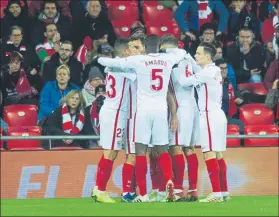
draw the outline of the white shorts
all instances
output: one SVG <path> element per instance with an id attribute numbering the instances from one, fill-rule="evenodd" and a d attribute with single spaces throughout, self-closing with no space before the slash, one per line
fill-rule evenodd
<path id="1" fill-rule="evenodd" d="M 167 110 L 157 111 L 159 110 L 149 110 L 148 112 L 143 110 L 141 110 L 136 113 L 135 117 L 134 136 L 134 140 L 136 143 L 140 143 L 152 147 L 155 145 L 167 145 L 168 143 L 168 129 Z"/>
<path id="2" fill-rule="evenodd" d="M 200 136 L 201 146 L 202 152 L 208 152 L 210 151 L 221 152 L 226 150 L 226 145 L 227 123 L 227 119 L 224 113 L 221 109 L 217 109 L 219 110 L 208 111 L 210 112 L 203 112 L 205 111 L 200 112 L 200 132 L 201 138 Z"/>
<path id="3" fill-rule="evenodd" d="M 123 112 L 111 109 L 101 109 L 100 112 L 99 116 L 100 130 L 100 145 L 103 149 L 108 150 L 123 150 L 124 144 L 124 140 L 126 133 L 125 134 L 127 123 L 127 117 L 125 112 Z"/>
<path id="4" fill-rule="evenodd" d="M 194 147 L 192 146 L 198 145 L 199 133 L 200 128 L 199 123 L 200 116 L 199 111 L 197 107 L 179 107 L 177 111 L 178 122 L 179 126 L 178 125 L 178 129 L 175 134 L 170 129 L 169 132 L 169 146 L 180 145 L 184 147 Z"/>
<path id="5" fill-rule="evenodd" d="M 134 132 L 134 116 L 132 119 L 128 119 L 127 121 L 126 132 L 126 139 L 124 144 L 124 148 L 126 152 L 126 154 L 135 154 L 135 143 L 133 142 Z"/>

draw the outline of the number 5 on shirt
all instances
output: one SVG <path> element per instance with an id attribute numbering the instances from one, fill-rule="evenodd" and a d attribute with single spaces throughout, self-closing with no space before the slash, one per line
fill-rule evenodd
<path id="1" fill-rule="evenodd" d="M 163 78 L 161 74 L 163 73 L 163 70 L 161 69 L 152 69 L 152 71 L 151 80 L 153 84 L 151 85 L 151 89 L 155 91 L 159 91 L 162 90 L 163 86 Z"/>

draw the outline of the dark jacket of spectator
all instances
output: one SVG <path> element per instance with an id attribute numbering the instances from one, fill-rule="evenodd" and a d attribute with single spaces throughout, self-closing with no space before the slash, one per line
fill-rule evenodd
<path id="1" fill-rule="evenodd" d="M 234 41 L 238 35 L 239 30 L 245 27 L 250 29 L 254 32 L 256 40 L 260 40 L 261 36 L 260 35 L 260 25 L 258 20 L 257 17 L 256 11 L 252 11 L 251 7 L 250 9 L 250 4 L 246 4 L 242 10 L 241 9 L 240 13 L 236 12 L 233 8 L 230 8 L 230 12 L 229 10 L 230 15 L 228 23 L 228 36 L 227 36 L 229 41 Z"/>
<path id="2" fill-rule="evenodd" d="M 247 83 L 251 76 L 251 72 L 249 72 L 253 69 L 257 69 L 262 71 L 263 75 L 265 71 L 264 63 L 265 65 L 265 53 L 263 47 L 255 42 L 255 41 L 252 42 L 249 53 L 245 55 L 241 52 L 241 48 L 238 41 L 236 41 L 227 47 L 227 57 L 228 63 L 232 64 L 236 74 L 236 78 L 237 84 L 242 83 Z M 245 70 L 245 63 L 248 70 Z"/>
<path id="3" fill-rule="evenodd" d="M 279 79 L 279 61 L 278 59 L 272 62 L 267 70 L 263 83 L 266 89 L 268 90 L 272 88 L 272 86 L 273 82 L 277 79 Z"/>
<path id="4" fill-rule="evenodd" d="M 12 41 L 8 40 L 6 44 L 4 44 L 1 52 L 2 54 L 2 64 L 6 64 L 8 63 L 10 54 L 14 51 L 19 52 L 23 57 L 23 62 L 24 66 L 38 69 L 40 65 L 39 59 L 37 57 L 35 52 L 33 48 L 23 41 L 17 46 L 15 44 L 14 45 Z"/>
<path id="5" fill-rule="evenodd" d="M 47 61 L 44 63 L 43 72 L 43 79 L 45 82 L 48 81 L 54 81 L 56 78 L 56 68 L 61 65 L 59 58 L 59 54 L 57 53 L 53 55 L 52 55 L 51 59 Z M 67 64 L 70 69 L 70 80 L 79 86 L 81 85 L 81 79 L 83 68 L 81 63 L 73 57 L 70 57 L 69 61 Z"/>
<path id="6" fill-rule="evenodd" d="M 46 122 L 47 134 L 50 135 L 66 135 L 64 136 L 71 135 L 63 131 L 63 122 L 62 107 L 64 106 L 60 106 L 49 116 Z M 84 121 L 82 129 L 76 134 L 74 135 L 94 135 L 94 132 L 91 123 L 90 117 L 89 110 L 84 110 Z M 84 140 L 75 140 L 70 144 L 66 146 L 69 146 L 80 146 L 84 148 L 86 148 L 88 141 Z M 53 147 L 65 146 L 67 145 L 62 141 L 58 140 L 55 140 L 51 142 Z M 76 121 L 74 122 L 77 122 L 80 114 L 76 114 Z"/>
<path id="7" fill-rule="evenodd" d="M 183 32 L 184 33 L 190 30 L 190 29 L 196 31 L 194 32 L 199 32 L 199 28 L 203 23 L 212 22 L 214 15 L 213 13 L 215 12 L 218 14 L 219 18 L 219 23 L 217 31 L 223 32 L 226 30 L 228 21 L 229 15 L 227 8 L 226 8 L 221 0 L 209 0 L 207 5 L 203 5 L 207 3 L 208 2 L 203 2 L 199 3 L 202 5 L 199 5 L 198 1 L 187 1 L 185 0 L 177 9 L 175 13 L 174 17 L 182 33 Z M 204 18 L 205 19 L 201 19 L 199 15 L 199 14 L 203 10 Z M 187 20 L 189 20 L 189 22 L 186 21 L 185 16 L 186 14 L 189 15 Z"/>
<path id="8" fill-rule="evenodd" d="M 47 22 L 50 22 L 45 16 L 42 12 L 39 16 L 38 20 L 34 23 L 32 32 L 31 33 L 31 41 L 34 46 L 44 42 L 45 38 L 44 33 L 44 27 Z M 52 23 L 55 23 L 59 32 L 61 37 L 61 41 L 68 40 L 70 39 L 71 29 L 71 22 L 69 18 L 62 15 L 58 12 L 55 19 L 54 19 Z"/>
<path id="9" fill-rule="evenodd" d="M 18 72 L 10 73 L 10 69 L 9 65 L 4 65 L 6 66 L 1 67 L 1 88 L 3 96 L 3 106 L 5 106 L 15 104 L 35 104 L 35 106 L 38 102 L 38 95 L 41 90 L 42 85 L 42 81 L 40 75 L 36 74 L 37 75 L 31 75 L 30 72 L 25 72 L 24 68 L 22 66 Z"/>
<path id="10" fill-rule="evenodd" d="M 40 95 L 40 98 L 38 119 L 41 120 L 45 117 L 50 115 L 53 111 L 59 107 L 59 101 L 61 100 L 63 96 L 67 95 L 71 90 L 79 90 L 79 87 L 77 86 L 73 83 L 69 83 L 68 87 L 62 92 L 59 88 L 57 82 L 58 81 L 51 81 L 46 83 Z"/>
<path id="11" fill-rule="evenodd" d="M 2 19 L 1 22 L 1 33 L 2 43 L 6 43 L 9 39 L 9 34 L 12 26 L 18 26 L 22 28 L 24 33 L 26 43 L 27 41 L 28 43 L 30 36 L 30 28 L 32 24 L 32 22 L 30 18 L 28 18 L 28 9 L 27 2 L 26 0 L 22 2 L 23 1 L 15 0 L 10 0 L 7 6 L 4 11 L 5 15 Z M 9 11 L 9 7 L 13 4 L 17 4 L 20 5 L 21 9 L 21 13 L 16 17 Z M 25 3 L 24 4 L 24 5 L 21 4 Z"/>
<path id="12" fill-rule="evenodd" d="M 28 13 L 30 17 L 38 17 L 42 10 L 42 5 L 43 1 L 41 0 L 29 0 Z M 59 10 L 60 10 L 62 15 L 67 17 L 71 19 L 72 18 L 68 2 L 66 1 L 57 1 L 57 3 L 59 6 Z"/>

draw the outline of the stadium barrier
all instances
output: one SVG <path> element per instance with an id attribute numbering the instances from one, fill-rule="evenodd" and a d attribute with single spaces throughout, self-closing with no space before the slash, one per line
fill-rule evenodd
<path id="1" fill-rule="evenodd" d="M 47 198 L 83 198 L 90 197 L 91 191 L 95 184 L 95 178 L 98 162 L 102 154 L 102 150 L 83 150 L 73 151 L 66 150 L 62 151 L 11 151 L 1 152 L 1 199 Z M 278 195 L 278 147 L 267 147 L 263 148 L 259 147 L 253 147 L 245 148 L 239 147 L 237 148 L 228 148 L 225 154 L 228 167 L 228 182 L 230 191 L 232 196 L 239 195 Z M 108 184 L 108 191 L 113 192 L 113 196 L 120 196 L 122 181 L 122 167 L 125 160 L 125 152 L 120 152 L 114 164 L 112 175 Z M 210 191 L 210 184 L 207 172 L 200 149 L 196 149 L 199 159 L 199 173 L 198 190 L 200 195 L 207 195 Z M 184 182 L 184 186 L 188 187 L 187 166 L 186 166 Z M 149 172 L 148 170 L 148 190 L 151 186 Z"/>

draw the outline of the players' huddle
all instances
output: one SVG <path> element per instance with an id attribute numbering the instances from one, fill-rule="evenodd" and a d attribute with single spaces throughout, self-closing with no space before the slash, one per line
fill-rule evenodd
<path id="1" fill-rule="evenodd" d="M 114 46 L 117 57 L 113 59 L 102 57 L 98 58 L 98 62 L 106 67 L 105 72 L 107 73 L 106 84 L 107 96 L 99 113 L 100 129 L 100 144 L 105 151 L 99 163 L 96 178 L 96 185 L 92 192 L 92 198 L 99 202 L 114 203 L 114 199 L 110 197 L 106 189 L 112 171 L 113 163 L 117 156 L 119 150 L 125 149 L 127 155 L 122 172 L 122 183 L 123 189 L 122 202 L 161 202 L 184 201 L 197 201 L 198 160 L 194 147 L 201 146 L 212 187 L 212 193 L 200 202 L 221 202 L 230 200 L 227 183 L 227 171 L 222 152 L 226 150 L 226 138 L 227 120 L 221 108 L 222 98 L 222 79 L 220 70 L 213 62 L 216 51 L 213 45 L 203 42 L 198 48 L 194 59 L 184 50 L 178 48 L 178 40 L 171 35 L 166 35 L 161 38 L 156 35 L 150 35 L 145 38 L 118 39 Z M 152 190 L 148 195 L 146 186 L 147 164 L 147 153 L 149 154 Z M 184 193 L 183 186 L 185 163 L 184 155 L 187 160 L 189 186 L 187 194 Z M 138 186 L 138 195 L 135 193 Z"/>

